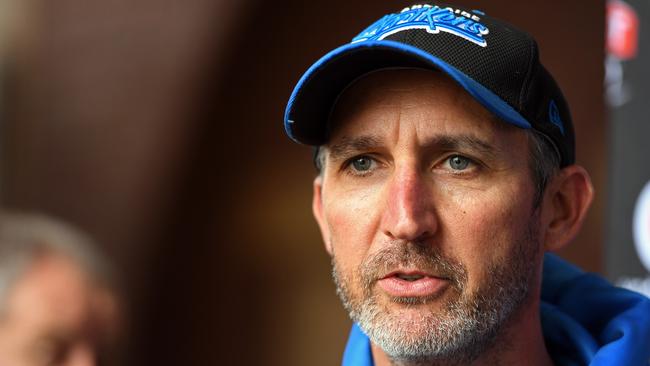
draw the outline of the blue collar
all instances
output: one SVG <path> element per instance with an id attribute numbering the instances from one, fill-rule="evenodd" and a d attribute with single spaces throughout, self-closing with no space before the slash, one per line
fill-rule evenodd
<path id="1" fill-rule="evenodd" d="M 356 323 L 354 323 L 351 330 L 344 354 L 343 359 L 342 366 L 374 366 L 369 338 L 364 334 Z"/>

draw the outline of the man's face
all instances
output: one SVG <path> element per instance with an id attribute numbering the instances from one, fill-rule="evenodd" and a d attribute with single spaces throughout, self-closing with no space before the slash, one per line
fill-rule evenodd
<path id="1" fill-rule="evenodd" d="M 328 250 L 332 256 L 334 277 L 340 295 L 351 316 L 384 352 L 396 359 L 445 359 L 474 358 L 487 347 L 510 316 L 531 298 L 536 285 L 542 252 L 538 238 L 538 216 L 533 206 L 534 190 L 529 166 L 528 139 L 524 131 L 498 121 L 463 90 L 440 73 L 418 70 L 391 70 L 370 74 L 353 85 L 339 99 L 331 120 L 331 136 L 325 150 L 325 167 L 315 184 L 314 210 Z"/>
<path id="2" fill-rule="evenodd" d="M 15 284 L 5 302 L 0 318 L 0 365 L 25 366 L 90 366 L 103 364 L 109 344 L 115 336 L 117 315 L 114 297 L 108 291 L 97 287 L 77 265 L 66 257 L 48 254 L 36 260 Z"/>

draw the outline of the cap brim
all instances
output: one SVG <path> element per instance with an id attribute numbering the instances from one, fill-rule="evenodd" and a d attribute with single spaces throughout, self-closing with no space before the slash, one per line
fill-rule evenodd
<path id="1" fill-rule="evenodd" d="M 333 106 L 340 93 L 351 83 L 359 77 L 367 73 L 385 68 L 410 67 L 440 70 L 452 78 L 482 105 L 502 120 L 522 128 L 531 128 L 530 123 L 515 109 L 489 90 L 462 72 L 440 59 L 415 47 L 395 41 L 381 40 L 347 44 L 332 51 L 313 64 L 301 78 L 294 89 L 285 111 L 285 128 L 288 135 L 295 141 L 310 145 L 320 145 L 327 142 L 327 123 Z"/>

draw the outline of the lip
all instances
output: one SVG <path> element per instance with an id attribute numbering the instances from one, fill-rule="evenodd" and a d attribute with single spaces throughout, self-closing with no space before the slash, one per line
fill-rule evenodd
<path id="1" fill-rule="evenodd" d="M 449 283 L 448 279 L 435 276 L 435 275 L 416 270 L 398 270 L 390 273 L 377 281 L 380 288 L 389 295 L 395 297 L 432 297 L 443 291 Z M 403 280 L 397 276 L 402 275 L 413 276 L 418 275 L 423 277 L 413 281 Z"/>

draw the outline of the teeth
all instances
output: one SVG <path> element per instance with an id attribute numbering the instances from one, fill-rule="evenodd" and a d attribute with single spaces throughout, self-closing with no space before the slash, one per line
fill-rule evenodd
<path id="1" fill-rule="evenodd" d="M 398 274 L 397 277 L 403 280 L 410 281 L 415 281 L 422 278 L 424 277 L 421 275 L 412 275 Z"/>

